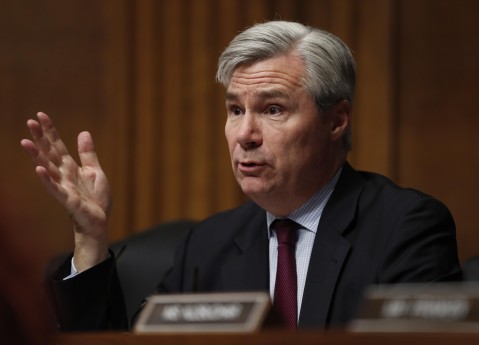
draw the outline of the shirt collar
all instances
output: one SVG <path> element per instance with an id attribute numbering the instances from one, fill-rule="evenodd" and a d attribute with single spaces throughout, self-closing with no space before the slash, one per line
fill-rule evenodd
<path id="1" fill-rule="evenodd" d="M 330 181 L 329 181 L 304 204 L 286 217 L 298 223 L 301 227 L 303 229 L 316 233 L 323 210 L 333 191 L 341 173 L 342 167 Z M 273 221 L 278 218 L 266 211 L 268 230 L 268 236 L 271 237 L 270 227 Z"/>

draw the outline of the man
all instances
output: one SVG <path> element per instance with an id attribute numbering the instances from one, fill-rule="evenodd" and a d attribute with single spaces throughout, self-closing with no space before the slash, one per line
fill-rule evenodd
<path id="1" fill-rule="evenodd" d="M 356 171 L 345 161 L 351 145 L 351 109 L 354 96 L 355 78 L 354 61 L 348 48 L 336 37 L 326 32 L 290 22 L 274 21 L 254 26 L 235 37 L 220 57 L 217 78 L 226 88 L 227 119 L 225 129 L 234 174 L 243 191 L 253 200 L 238 208 L 212 216 L 196 226 L 178 248 L 174 268 L 163 278 L 157 292 L 226 291 L 268 290 L 289 327 L 312 327 L 341 326 L 353 318 L 365 287 L 371 284 L 457 280 L 462 276 L 457 255 L 454 222 L 447 208 L 436 200 L 417 191 L 402 189 L 384 177 L 374 174 Z M 71 158 L 47 115 L 39 112 L 37 120 L 27 121 L 34 141 L 23 139 L 22 144 L 37 166 L 36 171 L 48 190 L 66 207 L 74 222 L 75 246 L 72 265 L 68 261 L 51 282 L 62 329 L 127 328 L 121 292 L 115 270 L 114 256 L 107 248 L 107 223 L 110 207 L 110 188 L 97 160 L 90 133 L 79 133 L 78 144 L 81 167 Z M 283 240 L 283 232 L 291 235 Z"/>

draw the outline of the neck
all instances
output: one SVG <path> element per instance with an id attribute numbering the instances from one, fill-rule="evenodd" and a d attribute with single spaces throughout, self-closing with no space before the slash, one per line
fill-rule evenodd
<path id="1" fill-rule="evenodd" d="M 306 203 L 330 181 L 337 173 L 344 163 L 344 161 L 328 174 L 324 175 L 324 177 L 316 179 L 316 183 L 309 188 L 305 189 L 308 192 L 301 193 L 289 192 L 285 192 L 281 194 L 276 193 L 262 198 L 251 197 L 259 206 L 276 217 L 281 218 L 287 217 Z"/>

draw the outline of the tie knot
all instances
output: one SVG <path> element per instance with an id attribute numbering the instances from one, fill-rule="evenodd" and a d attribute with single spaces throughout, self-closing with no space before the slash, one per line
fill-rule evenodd
<path id="1" fill-rule="evenodd" d="M 297 234 L 298 224 L 293 221 L 289 219 L 277 219 L 272 223 L 271 228 L 276 232 L 277 240 L 278 238 L 278 243 L 282 243 L 291 245 L 295 245 L 297 237 L 296 234 Z"/>

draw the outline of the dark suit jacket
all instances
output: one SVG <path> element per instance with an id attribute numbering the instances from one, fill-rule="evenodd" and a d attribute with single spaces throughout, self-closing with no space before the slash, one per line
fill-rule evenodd
<path id="1" fill-rule="evenodd" d="M 314 328 L 343 325 L 354 317 L 364 290 L 368 285 L 408 282 L 428 282 L 461 280 L 461 270 L 458 260 L 454 221 L 448 210 L 443 204 L 429 196 L 414 190 L 400 188 L 385 177 L 375 174 L 355 171 L 346 163 L 337 184 L 323 212 L 319 225 L 310 261 L 299 321 L 299 327 Z M 212 216 L 193 228 L 177 250 L 174 267 L 164 278 L 158 288 L 159 292 L 226 291 L 269 291 L 269 262 L 267 229 L 265 211 L 251 201 L 241 207 Z M 109 327 L 127 327 L 122 309 L 121 294 L 115 275 L 114 258 L 103 263 L 66 282 L 60 280 L 62 272 L 53 280 L 53 290 L 61 325 L 65 329 L 95 329 Z M 86 320 L 93 312 L 95 316 L 93 321 Z M 78 302 L 78 294 L 84 297 Z M 70 268 L 68 262 L 63 269 Z"/>

